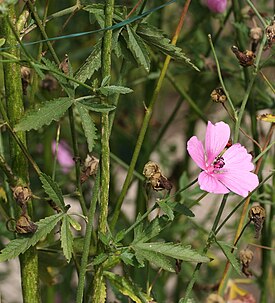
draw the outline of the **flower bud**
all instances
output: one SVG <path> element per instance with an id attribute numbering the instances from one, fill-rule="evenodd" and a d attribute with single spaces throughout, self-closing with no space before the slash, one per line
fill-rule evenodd
<path id="1" fill-rule="evenodd" d="M 217 88 L 212 91 L 210 96 L 211 96 L 212 101 L 216 102 L 217 103 L 224 103 L 227 99 L 227 98 L 224 91 L 222 87 L 218 87 L 220 88 Z"/>

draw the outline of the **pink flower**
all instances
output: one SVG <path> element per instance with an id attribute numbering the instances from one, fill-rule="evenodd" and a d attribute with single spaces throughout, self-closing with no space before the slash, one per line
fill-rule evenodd
<path id="1" fill-rule="evenodd" d="M 73 159 L 73 156 L 70 149 L 69 145 L 63 140 L 61 140 L 58 145 L 57 158 L 57 160 L 59 163 L 63 172 L 66 173 L 68 173 L 75 163 Z M 54 155 L 56 151 L 56 143 L 54 140 L 52 143 L 52 151 Z"/>
<path id="2" fill-rule="evenodd" d="M 223 13 L 225 11 L 227 4 L 227 0 L 206 0 L 206 5 L 212 12 L 217 13 Z"/>
<path id="3" fill-rule="evenodd" d="M 259 183 L 257 175 L 251 172 L 254 168 L 251 156 L 244 147 L 237 143 L 226 149 L 225 149 L 230 137 L 230 128 L 226 123 L 220 122 L 213 124 L 209 121 L 207 126 L 205 140 L 205 147 L 203 147 L 203 143 L 194 135 L 187 143 L 187 150 L 193 160 L 202 170 L 198 177 L 198 181 L 201 189 L 211 193 L 221 194 L 225 194 L 231 191 L 244 197 L 248 196 L 248 193 L 257 187 Z"/>

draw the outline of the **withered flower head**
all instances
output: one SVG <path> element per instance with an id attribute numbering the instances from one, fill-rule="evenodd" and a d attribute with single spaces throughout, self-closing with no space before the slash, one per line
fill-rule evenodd
<path id="1" fill-rule="evenodd" d="M 18 220 L 17 220 L 15 229 L 17 233 L 21 234 L 34 233 L 37 229 L 37 225 L 33 222 L 31 221 L 29 216 L 26 214 L 22 215 L 21 215 Z"/>
<path id="2" fill-rule="evenodd" d="M 27 67 L 23 66 L 22 66 L 20 70 L 21 72 L 21 78 L 23 93 L 25 96 L 27 93 L 27 88 L 30 82 L 31 76 L 31 69 Z"/>
<path id="3" fill-rule="evenodd" d="M 258 27 L 254 27 L 250 29 L 250 38 L 256 42 L 259 42 L 263 35 L 263 31 L 262 28 Z"/>
<path id="4" fill-rule="evenodd" d="M 250 51 L 251 50 L 246 50 L 243 52 L 240 51 L 237 46 L 232 46 L 232 48 L 231 48 L 233 52 L 239 61 L 240 65 L 244 67 L 246 67 L 250 66 L 254 64 L 255 56 L 254 52 Z"/>
<path id="5" fill-rule="evenodd" d="M 210 96 L 211 96 L 212 101 L 216 102 L 217 103 L 224 103 L 227 99 L 227 98 L 224 91 L 222 87 L 218 87 L 220 88 L 217 88 L 212 91 Z"/>
<path id="6" fill-rule="evenodd" d="M 27 187 L 20 186 L 16 186 L 13 190 L 13 196 L 20 207 L 23 207 L 31 197 L 32 195 L 31 190 Z"/>
<path id="7" fill-rule="evenodd" d="M 43 80 L 41 82 L 41 88 L 50 92 L 51 92 L 57 89 L 58 87 L 58 83 L 56 79 L 52 76 L 48 74 L 47 74 Z"/>
<path id="8" fill-rule="evenodd" d="M 172 188 L 172 185 L 170 181 L 163 175 L 161 170 L 158 164 L 152 161 L 150 161 L 144 165 L 143 175 L 147 178 L 147 183 L 149 183 L 155 191 L 159 191 L 164 189 L 169 190 L 173 189 Z"/>
<path id="9" fill-rule="evenodd" d="M 65 54 L 65 56 L 64 60 L 60 63 L 59 68 L 64 74 L 68 75 L 69 73 L 69 59 L 67 54 Z"/>
<path id="10" fill-rule="evenodd" d="M 84 183 L 89 177 L 90 176 L 95 175 L 97 171 L 99 163 L 99 160 L 95 157 L 88 154 L 85 160 L 81 175 L 81 183 Z"/>
<path id="11" fill-rule="evenodd" d="M 270 48 L 275 41 L 275 20 L 273 20 L 271 24 L 268 26 L 267 26 L 266 30 L 267 44 L 267 48 Z"/>
<path id="12" fill-rule="evenodd" d="M 248 277 L 252 275 L 251 271 L 249 270 L 249 266 L 253 258 L 254 254 L 250 249 L 246 248 L 246 249 L 240 251 L 239 255 L 242 266 L 242 272 Z"/>
<path id="13" fill-rule="evenodd" d="M 255 231 L 255 238 L 259 238 L 260 233 L 262 229 L 263 225 L 266 215 L 265 209 L 259 205 L 255 206 L 253 206 L 249 211 L 249 219 L 254 223 Z"/>

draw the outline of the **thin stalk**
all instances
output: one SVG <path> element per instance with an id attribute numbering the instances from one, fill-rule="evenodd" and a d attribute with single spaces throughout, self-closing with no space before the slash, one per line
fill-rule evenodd
<path id="1" fill-rule="evenodd" d="M 209 233 L 207 241 L 205 246 L 203 250 L 203 254 L 206 254 L 211 245 L 212 239 L 214 234 L 215 235 L 216 234 L 216 230 L 222 214 L 227 200 L 228 194 L 224 195 L 220 206 L 216 217 L 210 232 Z M 187 303 L 191 292 L 193 288 L 194 284 L 197 280 L 200 267 L 201 267 L 202 263 L 198 263 L 195 268 L 189 283 L 186 290 L 184 299 L 183 299 L 182 303 Z"/>
<path id="2" fill-rule="evenodd" d="M 100 185 L 100 171 L 99 168 L 97 172 L 95 184 L 93 188 L 93 194 L 88 214 L 88 222 L 86 228 L 84 240 L 84 244 L 79 274 L 79 279 L 77 291 L 76 303 L 82 303 L 83 298 L 84 294 L 85 282 L 85 276 L 87 268 L 89 252 L 92 234 L 94 218 L 99 191 Z"/>
<path id="3" fill-rule="evenodd" d="M 24 113 L 24 107 L 22 93 L 22 88 L 20 66 L 14 63 L 7 63 L 3 65 L 4 75 L 4 81 L 6 101 L 7 115 L 12 127 L 21 119 Z M 20 256 L 21 281 L 23 300 L 24 303 L 32 302 L 35 303 L 40 303 L 39 284 L 38 259 L 38 255 L 35 247 L 30 247 L 25 253 Z M 29 182 L 28 163 L 20 147 L 15 140 L 11 136 L 10 141 L 11 168 L 14 174 L 18 179 L 18 185 L 27 186 Z M 13 23 L 13 29 L 16 19 L 15 8 L 12 4 L 9 11 L 8 16 L 1 18 L 0 22 L 1 22 L 0 30 L 2 35 L 6 38 L 6 47 L 15 46 L 17 42 L 9 23 Z M 26 145 L 26 132 L 19 132 L 16 134 L 25 147 Z M 10 55 L 20 58 L 20 53 L 18 48 L 9 48 Z M 32 202 L 28 201 L 28 213 L 31 218 L 32 216 Z M 18 207 L 16 210 L 18 216 L 21 213 Z"/>
<path id="4" fill-rule="evenodd" d="M 123 187 L 117 202 L 110 225 L 111 230 L 114 230 L 114 228 L 118 219 L 121 207 L 131 182 L 134 170 L 143 142 L 147 129 L 148 129 L 150 120 L 153 112 L 154 106 L 156 102 L 164 80 L 166 72 L 168 68 L 171 58 L 170 56 L 167 56 L 165 60 L 164 64 L 155 89 L 148 107 L 147 107 L 142 125 L 140 131 L 134 151 L 127 175 L 123 185 Z M 186 14 L 188 10 L 191 0 L 187 0 L 184 5 L 178 25 L 175 33 L 171 43 L 175 45 L 178 39 L 178 37 L 184 22 Z"/>

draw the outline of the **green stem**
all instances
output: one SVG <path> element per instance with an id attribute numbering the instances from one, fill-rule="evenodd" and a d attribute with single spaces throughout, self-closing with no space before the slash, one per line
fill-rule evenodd
<path id="1" fill-rule="evenodd" d="M 162 69 L 157 83 L 148 107 L 145 110 L 145 115 L 136 144 L 127 175 L 123 185 L 122 190 L 118 199 L 111 221 L 110 226 L 111 230 L 114 230 L 114 228 L 118 219 L 121 207 L 127 192 L 130 185 L 135 167 L 144 139 L 146 133 L 149 126 L 149 124 L 153 111 L 156 102 L 164 80 L 171 58 L 170 56 L 167 56 Z M 187 0 L 185 4 L 175 33 L 172 42 L 175 46 L 179 33 L 183 25 L 184 20 L 186 14 L 189 7 L 190 1 Z"/>
<path id="2" fill-rule="evenodd" d="M 211 245 L 212 239 L 214 234 L 215 235 L 216 234 L 216 230 L 222 214 L 227 200 L 228 194 L 224 195 L 220 206 L 216 217 L 211 230 L 208 236 L 208 238 L 205 246 L 203 250 L 203 254 L 206 254 Z M 184 299 L 183 299 L 182 303 L 187 303 L 191 292 L 193 288 L 194 284 L 197 280 L 200 267 L 201 267 L 202 263 L 198 263 L 195 268 L 189 283 L 186 290 Z"/>
<path id="3" fill-rule="evenodd" d="M 99 190 L 100 184 L 100 170 L 97 171 L 97 172 L 95 184 L 93 188 L 93 194 L 91 204 L 88 215 L 88 223 L 87 223 L 85 235 L 84 240 L 84 244 L 79 274 L 79 280 L 78 284 L 77 293 L 76 303 L 82 303 L 84 293 L 85 281 L 85 276 L 87 268 L 89 252 L 92 234 L 94 219 L 94 215 L 95 213 Z"/>
<path id="4" fill-rule="evenodd" d="M 7 109 L 7 115 L 12 127 L 21 119 L 24 113 L 24 107 L 22 93 L 20 66 L 14 63 L 7 63 L 3 65 L 4 75 L 4 80 Z M 38 259 L 38 255 L 35 247 L 30 247 L 25 253 L 20 256 L 21 278 L 23 301 L 26 303 L 31 302 L 36 303 L 40 302 L 39 287 Z M 28 168 L 28 162 L 17 142 L 11 136 L 10 141 L 10 148 L 11 168 L 14 174 L 18 179 L 18 185 L 28 186 L 29 181 Z M 14 6 L 10 6 L 10 10 L 8 16 L 1 19 L 1 33 L 6 39 L 6 46 L 8 47 L 16 45 L 17 41 L 9 24 L 9 20 L 6 18 L 10 18 L 14 29 L 15 18 L 15 10 Z M 18 48 L 9 48 L 10 55 L 20 58 L 20 53 Z M 18 132 L 17 135 L 21 142 L 26 146 L 26 136 L 25 132 Z M 28 212 L 29 216 L 32 216 L 32 204 L 30 200 L 28 203 Z M 20 209 L 17 208 L 17 215 L 20 215 Z"/>

